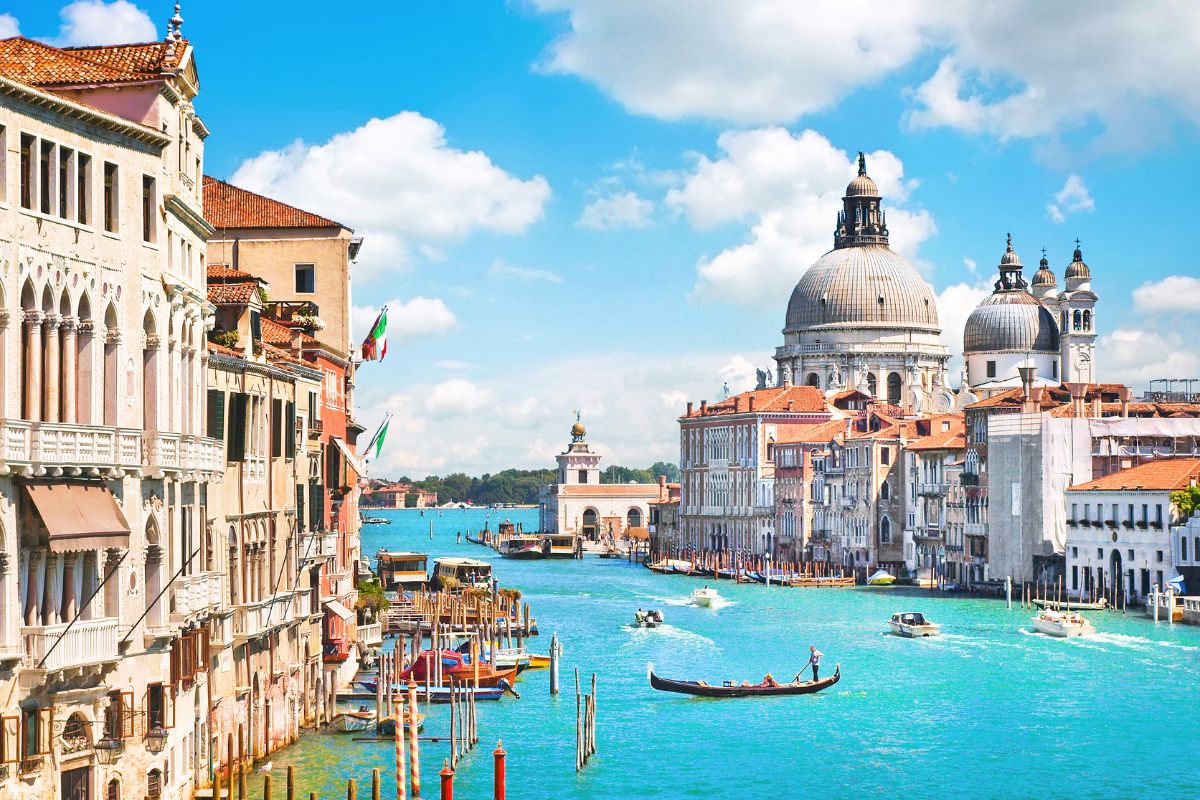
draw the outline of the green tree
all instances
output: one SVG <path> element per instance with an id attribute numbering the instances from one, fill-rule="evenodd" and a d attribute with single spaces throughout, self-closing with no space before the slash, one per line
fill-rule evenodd
<path id="1" fill-rule="evenodd" d="M 1187 488 L 1170 493 L 1170 502 L 1177 508 L 1182 516 L 1186 519 L 1194 515 L 1200 508 L 1200 486 L 1192 485 Z"/>
<path id="2" fill-rule="evenodd" d="M 649 469 L 656 481 L 659 476 L 665 476 L 668 483 L 679 483 L 681 477 L 678 465 L 674 463 L 658 461 L 654 463 Z"/>

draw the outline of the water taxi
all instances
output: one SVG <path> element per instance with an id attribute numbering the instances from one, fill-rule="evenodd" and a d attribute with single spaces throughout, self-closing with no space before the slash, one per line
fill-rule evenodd
<path id="1" fill-rule="evenodd" d="M 1076 611 L 1058 611 L 1044 608 L 1040 613 L 1032 618 L 1036 630 L 1047 635 L 1060 638 L 1065 638 L 1092 635 L 1096 633 L 1095 627 L 1085 618 Z"/>
<path id="2" fill-rule="evenodd" d="M 690 599 L 691 604 L 700 607 L 712 607 L 713 603 L 720 599 L 718 592 L 706 585 L 702 588 L 695 589 L 692 593 Z"/>
<path id="3" fill-rule="evenodd" d="M 1094 602 L 1062 601 L 1043 599 L 1033 599 L 1033 604 L 1039 607 L 1057 610 L 1068 607 L 1072 607 L 1078 610 L 1104 610 L 1109 608 L 1108 602 L 1105 598 L 1101 598 Z"/>
<path id="4" fill-rule="evenodd" d="M 474 559 L 457 557 L 442 557 L 435 559 L 432 579 L 433 587 L 458 589 L 479 588 L 490 589 L 492 577 L 492 565 L 487 562 Z"/>
<path id="5" fill-rule="evenodd" d="M 542 550 L 544 557 L 556 559 L 578 558 L 583 553 L 578 536 L 571 533 L 556 533 L 541 535 Z"/>
<path id="6" fill-rule="evenodd" d="M 377 569 L 382 587 L 388 592 L 414 589 L 428 583 L 427 568 L 428 555 L 424 553 L 401 551 L 392 551 L 380 550 L 375 554 Z"/>
<path id="7" fill-rule="evenodd" d="M 866 582 L 868 586 L 889 586 L 893 584 L 897 578 L 884 570 L 879 570 L 868 577 Z"/>
<path id="8" fill-rule="evenodd" d="M 540 559 L 545 557 L 542 542 L 537 536 L 522 534 L 516 534 L 500 541 L 497 547 L 497 551 L 502 557 L 512 559 Z"/>
<path id="9" fill-rule="evenodd" d="M 372 517 L 362 516 L 360 519 L 362 525 L 385 525 L 391 523 L 391 519 L 383 517 Z"/>
<path id="10" fill-rule="evenodd" d="M 940 625 L 929 621 L 919 612 L 901 612 L 892 615 L 889 625 L 893 633 L 908 638 L 935 636 L 940 634 Z"/>

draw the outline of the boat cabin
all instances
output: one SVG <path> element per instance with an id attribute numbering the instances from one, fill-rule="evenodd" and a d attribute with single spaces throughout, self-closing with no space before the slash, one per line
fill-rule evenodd
<path id="1" fill-rule="evenodd" d="M 434 567 L 433 582 L 436 588 L 460 589 L 465 588 L 490 588 L 492 576 L 492 565 L 487 562 L 475 559 L 452 557 L 435 558 Z"/>
<path id="2" fill-rule="evenodd" d="M 576 558 L 581 557 L 581 542 L 578 536 L 573 533 L 542 534 L 542 546 L 544 555 L 548 558 Z"/>
<path id="3" fill-rule="evenodd" d="M 377 568 L 381 584 L 385 591 L 400 591 L 419 587 L 428 582 L 427 571 L 428 555 L 424 553 L 408 552 L 392 552 L 381 550 L 376 555 Z"/>
<path id="4" fill-rule="evenodd" d="M 900 624 L 914 626 L 920 626 L 928 624 L 922 613 L 918 612 L 905 612 L 892 615 L 892 621 Z"/>

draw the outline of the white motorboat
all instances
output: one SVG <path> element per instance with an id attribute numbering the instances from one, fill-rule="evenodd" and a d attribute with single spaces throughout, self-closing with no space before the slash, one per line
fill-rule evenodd
<path id="1" fill-rule="evenodd" d="M 889 625 L 893 633 L 906 638 L 914 638 L 940 635 L 940 625 L 927 620 L 921 612 L 901 612 L 892 615 Z"/>
<path id="2" fill-rule="evenodd" d="M 1060 638 L 1065 638 L 1081 636 L 1089 636 L 1096 633 L 1095 627 L 1085 618 L 1076 611 L 1058 611 L 1051 609 L 1043 609 L 1040 613 L 1032 618 L 1036 630 L 1047 635 Z"/>
<path id="3" fill-rule="evenodd" d="M 691 594 L 690 601 L 692 605 L 703 607 L 712 607 L 715 601 L 721 598 L 717 591 L 707 585 L 702 588 L 695 589 Z"/>
<path id="4" fill-rule="evenodd" d="M 664 614 L 659 610 L 648 610 L 644 611 L 639 609 L 635 614 L 635 627 L 655 628 L 664 622 Z"/>
<path id="5" fill-rule="evenodd" d="M 867 578 L 866 584 L 870 586 L 888 586 L 893 584 L 897 578 L 884 570 L 879 570 Z"/>

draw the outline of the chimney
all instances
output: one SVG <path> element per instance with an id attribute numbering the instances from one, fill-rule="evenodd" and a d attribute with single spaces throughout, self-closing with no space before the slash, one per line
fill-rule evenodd
<path id="1" fill-rule="evenodd" d="M 1129 402 L 1131 395 L 1131 389 L 1127 386 L 1121 386 L 1118 392 L 1118 396 L 1120 403 L 1120 416 L 1124 418 L 1129 416 Z"/>
<path id="2" fill-rule="evenodd" d="M 1072 404 L 1072 416 L 1080 418 L 1084 416 L 1084 408 L 1083 408 L 1087 385 L 1083 383 L 1071 383 L 1065 384 L 1070 393 Z"/>
<path id="3" fill-rule="evenodd" d="M 707 400 L 702 400 L 700 404 L 700 412 L 701 416 L 706 415 L 707 411 Z"/>
<path id="4" fill-rule="evenodd" d="M 1022 413 L 1032 413 L 1037 410 L 1032 403 L 1032 388 L 1036 373 L 1036 368 L 1032 366 L 1023 366 L 1018 368 L 1022 389 Z"/>
<path id="5" fill-rule="evenodd" d="M 787 410 L 789 413 L 794 412 L 794 400 L 787 400 Z"/>
<path id="6" fill-rule="evenodd" d="M 748 409 L 751 414 L 755 411 L 755 395 L 750 393 L 748 400 Z"/>
<path id="7" fill-rule="evenodd" d="M 667 477 L 664 475 L 659 475 L 659 479 L 658 483 L 659 487 L 659 497 L 660 501 L 667 501 L 669 497 L 667 486 Z"/>
<path id="8" fill-rule="evenodd" d="M 741 396 L 734 396 L 734 413 L 740 413 L 741 407 Z"/>
<path id="9" fill-rule="evenodd" d="M 687 416 L 692 416 L 693 412 L 693 402 L 688 402 L 687 405 Z"/>

